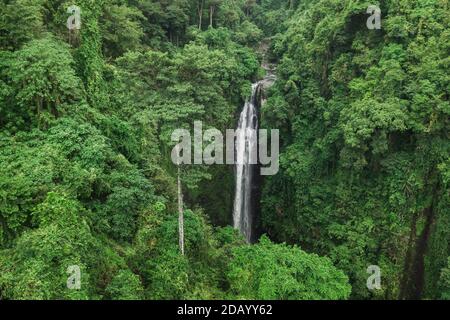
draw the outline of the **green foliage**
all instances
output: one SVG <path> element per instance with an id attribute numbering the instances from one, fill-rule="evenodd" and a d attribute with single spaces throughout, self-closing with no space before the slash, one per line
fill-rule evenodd
<path id="1" fill-rule="evenodd" d="M 104 47 L 105 55 L 114 57 L 119 56 L 128 51 L 133 51 L 140 47 L 141 39 L 144 34 L 140 21 L 144 19 L 143 14 L 136 8 L 123 5 L 106 5 L 101 20 L 101 33 L 103 40 L 102 42 Z"/>
<path id="2" fill-rule="evenodd" d="M 448 26 L 447 5 L 439 1 L 419 2 L 404 1 L 379 3 L 382 13 L 382 30 L 368 30 L 366 24 L 368 3 L 364 1 L 324 1 L 302 3 L 288 23 L 286 32 L 276 37 L 273 48 L 280 61 L 277 70 L 279 79 L 262 111 L 264 126 L 280 129 L 282 142 L 279 175 L 266 180 L 263 195 L 263 226 L 274 240 L 300 244 L 306 250 L 327 256 L 350 277 L 353 298 L 437 298 L 437 276 L 449 252 L 448 204 L 448 185 L 445 181 L 445 165 L 450 146 L 448 138 L 448 83 L 448 48 L 446 39 Z M 370 293 L 365 286 L 366 267 L 377 263 L 383 271 L 382 290 Z"/>
<path id="3" fill-rule="evenodd" d="M 77 68 L 86 88 L 87 96 L 88 101 L 95 107 L 101 109 L 106 108 L 109 100 L 107 95 L 106 84 L 104 80 L 104 62 L 101 51 L 102 47 L 99 20 L 105 0 L 80 0 L 77 4 L 83 12 L 83 27 L 80 32 L 80 45 L 76 52 L 76 58 Z"/>
<path id="4" fill-rule="evenodd" d="M 44 30 L 43 21 L 43 6 L 44 0 L 13 0 L 15 1 L 2 0 L 0 3 L 0 50 L 8 50 L 19 49 L 22 44 L 41 35 Z"/>
<path id="5" fill-rule="evenodd" d="M 267 237 L 263 236 L 258 244 L 238 247 L 233 250 L 233 259 L 229 266 L 227 276 L 230 282 L 231 290 L 238 298 L 249 299 L 285 299 L 295 300 L 306 299 L 310 300 L 327 299 L 345 299 L 349 296 L 351 289 L 346 276 L 339 270 L 334 267 L 328 258 L 322 258 L 312 254 L 308 254 L 297 247 L 290 247 L 284 244 L 274 244 Z"/>
<path id="6" fill-rule="evenodd" d="M 183 255 L 182 257 L 177 249 L 174 249 L 165 251 L 158 256 L 157 260 L 152 261 L 147 268 L 148 268 L 148 277 L 150 281 L 150 285 L 148 287 L 147 297 L 151 299 L 181 299 L 187 296 L 189 292 L 189 266 L 188 261 Z"/>
<path id="7" fill-rule="evenodd" d="M 247 20 L 246 19 L 239 27 L 234 36 L 237 42 L 240 43 L 250 45 L 254 45 L 258 44 L 261 39 L 262 41 L 262 35 L 263 37 L 262 31 L 253 23 Z"/>
<path id="8" fill-rule="evenodd" d="M 448 263 L 446 267 L 442 269 L 440 276 L 440 280 L 439 280 L 441 292 L 441 298 L 446 300 L 450 300 L 450 259 L 449 257 L 448 262 Z"/>
<path id="9" fill-rule="evenodd" d="M 153 299 L 189 299 L 210 298 L 217 295 L 217 281 L 214 268 L 216 245 L 211 228 L 207 223 L 203 215 L 189 210 L 184 212 L 185 228 L 185 257 L 180 254 L 178 246 L 178 216 L 155 209 L 145 214 L 141 229 L 137 233 L 136 255 L 131 258 L 135 263 L 147 286 L 146 297 Z"/>
<path id="10" fill-rule="evenodd" d="M 39 40 L 34 40 L 27 44 L 20 50 L 16 51 L 10 58 L 10 64 L 6 68 L 5 77 L 12 89 L 10 93 L 9 105 L 2 111 L 7 119 L 12 118 L 12 122 L 7 125 L 12 129 L 23 128 L 23 123 L 30 121 L 40 127 L 47 126 L 50 121 L 59 115 L 64 105 L 70 105 L 78 103 L 84 95 L 83 87 L 73 68 L 74 62 L 67 45 L 48 35 L 47 37 Z"/>
<path id="11" fill-rule="evenodd" d="M 448 4 L 444 1 L 410 1 L 382 2 L 382 31 L 365 28 L 367 1 L 225 0 L 198 1 L 178 0 L 80 0 L 82 29 L 69 31 L 66 27 L 68 1 L 38 0 L 0 0 L 0 299 L 313 299 L 449 298 L 450 215 L 448 210 L 449 160 L 448 117 L 449 57 Z M 268 45 L 270 52 L 263 56 L 277 62 L 277 79 L 261 111 L 261 126 L 281 129 L 280 173 L 264 180 L 261 217 L 263 230 L 271 237 L 249 246 L 240 234 L 229 226 L 233 200 L 233 174 L 230 166 L 182 166 L 181 177 L 185 211 L 185 256 L 179 252 L 176 169 L 170 158 L 173 129 L 191 129 L 194 120 L 201 120 L 205 129 L 213 127 L 223 130 L 235 127 L 236 112 L 250 93 L 251 83 L 261 78 L 260 54 Z M 378 264 L 382 271 L 382 290 L 367 291 L 367 265 Z M 70 265 L 81 269 L 81 289 L 67 288 Z"/>
<path id="12" fill-rule="evenodd" d="M 18 239 L 15 247 L 4 252 L 0 261 L 0 282 L 3 298 L 14 299 L 89 299 L 90 293 L 94 290 L 88 268 L 94 259 L 101 259 L 95 255 L 97 243 L 91 233 L 80 203 L 63 195 L 55 193 L 49 193 L 45 201 L 37 207 L 32 217 L 38 221 L 39 228 L 25 232 Z M 67 267 L 77 265 L 81 270 L 81 289 L 72 291 L 66 287 Z"/>
<path id="13" fill-rule="evenodd" d="M 106 291 L 112 300 L 142 300 L 144 291 L 139 277 L 128 270 L 120 270 L 113 278 L 106 289 Z"/>

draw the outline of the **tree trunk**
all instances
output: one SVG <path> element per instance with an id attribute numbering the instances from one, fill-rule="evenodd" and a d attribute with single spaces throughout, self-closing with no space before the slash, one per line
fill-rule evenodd
<path id="1" fill-rule="evenodd" d="M 198 6 L 199 23 L 199 30 L 203 29 L 202 28 L 202 20 L 203 10 L 204 0 L 201 0 Z"/>
<path id="2" fill-rule="evenodd" d="M 214 10 L 214 6 L 210 6 L 210 23 L 209 25 L 212 29 L 213 25 L 213 18 Z"/>
<path id="3" fill-rule="evenodd" d="M 182 255 L 184 255 L 184 224 L 183 207 L 183 203 L 181 186 L 180 171 L 180 163 L 178 166 L 177 180 L 178 190 L 178 198 L 179 224 L 179 244 L 180 250 Z"/>
<path id="4" fill-rule="evenodd" d="M 37 115 L 38 123 L 38 129 L 40 129 L 41 116 L 41 112 L 43 103 L 42 98 L 38 96 L 36 96 Z"/>

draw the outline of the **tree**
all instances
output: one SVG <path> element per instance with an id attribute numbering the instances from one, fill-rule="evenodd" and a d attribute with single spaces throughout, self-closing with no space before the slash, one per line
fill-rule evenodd
<path id="1" fill-rule="evenodd" d="M 107 5 L 102 15 L 100 22 L 101 33 L 102 37 L 103 51 L 105 55 L 115 57 L 123 55 L 127 51 L 133 51 L 137 49 L 141 46 L 141 40 L 144 34 L 141 22 L 144 18 L 142 12 L 136 8 L 123 5 Z"/>
<path id="2" fill-rule="evenodd" d="M 0 50 L 15 50 L 20 48 L 22 44 L 39 36 L 43 33 L 44 29 L 43 22 L 43 1 L 23 0 L 16 0 L 12 1 L 2 0 L 0 3 Z"/>
<path id="3" fill-rule="evenodd" d="M 204 5 L 205 5 L 205 0 L 197 0 L 197 4 L 198 22 L 198 27 L 200 31 L 202 28 L 202 21 Z"/>
<path id="4" fill-rule="evenodd" d="M 213 17 L 216 10 L 219 5 L 220 7 L 221 1 L 222 0 L 209 0 L 208 7 L 209 5 L 209 27 L 212 28 L 213 26 Z"/>
<path id="5" fill-rule="evenodd" d="M 273 240 L 299 244 L 309 251 L 330 257 L 335 264 L 348 275 L 352 286 L 352 298 L 408 298 L 435 297 L 439 271 L 444 267 L 449 248 L 447 240 L 449 236 L 446 207 L 448 188 L 443 171 L 450 146 L 447 140 L 448 123 L 448 97 L 444 94 L 447 81 L 445 62 L 448 50 L 437 44 L 449 35 L 443 31 L 448 23 L 444 15 L 447 6 L 434 2 L 411 3 L 403 0 L 396 5 L 385 3 L 383 9 L 383 32 L 368 32 L 365 25 L 367 4 L 350 1 L 299 2 L 300 7 L 283 27 L 273 46 L 279 61 L 277 69 L 278 79 L 263 110 L 262 126 L 283 128 L 279 175 L 267 179 L 264 188 L 262 218 L 264 227 Z M 378 264 L 390 279 L 379 293 L 369 292 L 365 286 L 366 267 L 373 264 Z M 271 11 L 262 15 L 267 21 L 258 23 L 263 30 L 279 28 L 269 23 L 280 11 Z M 425 20 L 433 27 L 424 33 L 419 23 Z M 268 1 L 261 4 L 275 8 L 282 2 Z M 400 19 L 396 12 L 403 12 Z"/>
<path id="6" fill-rule="evenodd" d="M 329 259 L 306 253 L 297 247 L 291 247 L 284 244 L 274 244 L 264 235 L 258 244 L 237 247 L 233 249 L 233 259 L 230 264 L 227 274 L 231 292 L 242 299 L 346 299 L 350 295 L 351 287 L 348 283 L 348 279 L 343 272 L 335 268 Z"/>
<path id="7" fill-rule="evenodd" d="M 107 293 L 112 300 L 142 300 L 144 297 L 144 290 L 142 286 L 141 282 L 138 276 L 134 274 L 129 270 L 125 269 L 126 270 L 120 270 L 113 278 L 106 289 Z"/>
<path id="8" fill-rule="evenodd" d="M 450 258 L 448 258 L 448 263 L 446 267 L 441 270 L 440 279 L 439 281 L 440 285 L 441 294 L 441 298 L 446 300 L 450 300 Z"/>
<path id="9" fill-rule="evenodd" d="M 184 218 L 183 214 L 184 210 L 183 205 L 183 198 L 181 184 L 180 169 L 180 165 L 182 164 L 178 164 L 177 173 L 177 179 L 178 201 L 178 210 L 179 216 L 178 221 L 179 227 L 178 225 L 179 231 L 179 244 L 180 250 L 182 255 L 184 255 Z"/>
<path id="10" fill-rule="evenodd" d="M 22 234 L 18 239 L 16 246 L 5 251 L 0 251 L 0 288 L 4 299 L 88 299 L 93 297 L 95 279 L 91 278 L 88 266 L 93 264 L 93 260 L 102 258 L 94 254 L 97 245 L 95 240 L 92 236 L 85 218 L 86 213 L 78 202 L 64 195 L 55 193 L 49 193 L 45 201 L 37 207 L 33 214 L 33 219 L 40 225 L 38 229 L 28 231 Z M 66 286 L 69 275 L 67 271 L 70 266 L 76 266 L 81 271 L 80 275 L 81 289 L 71 289 Z"/>
<path id="11" fill-rule="evenodd" d="M 244 45 L 254 45 L 258 44 L 261 40 L 263 35 L 262 31 L 254 24 L 246 19 L 240 26 L 236 32 L 234 33 L 234 37 L 238 43 L 240 43 Z"/>
<path id="12" fill-rule="evenodd" d="M 10 80 L 13 91 L 15 102 L 17 103 L 18 109 L 22 111 L 19 115 L 23 117 L 30 117 L 39 127 L 47 125 L 51 119 L 59 116 L 63 105 L 69 105 L 79 103 L 83 98 L 84 94 L 84 90 L 80 79 L 76 76 L 74 68 L 74 61 L 69 51 L 68 46 L 50 36 L 39 40 L 34 40 L 27 44 L 22 49 L 15 52 L 7 73 Z"/>

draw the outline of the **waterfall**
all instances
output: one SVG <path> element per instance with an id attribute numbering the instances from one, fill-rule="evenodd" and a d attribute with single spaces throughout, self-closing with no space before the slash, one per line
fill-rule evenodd
<path id="1" fill-rule="evenodd" d="M 256 106 L 258 89 L 260 84 L 259 82 L 252 85 L 252 92 L 250 100 L 246 101 L 240 116 L 236 132 L 236 178 L 235 195 L 233 215 L 233 222 L 234 228 L 239 229 L 249 243 L 252 239 L 253 221 L 252 192 L 254 181 L 254 173 L 257 162 L 258 140 L 257 141 L 258 119 Z"/>
<path id="2" fill-rule="evenodd" d="M 252 93 L 250 99 L 246 101 L 243 109 L 240 115 L 237 128 L 235 149 L 236 153 L 236 178 L 235 193 L 233 215 L 233 226 L 241 232 L 249 243 L 256 239 L 255 231 L 257 222 L 255 218 L 259 207 L 258 202 L 260 195 L 259 185 L 261 184 L 257 162 L 258 144 L 258 115 L 257 104 L 263 105 L 265 100 L 263 93 L 258 101 L 260 91 L 265 92 L 276 80 L 274 64 L 269 63 L 267 53 L 269 45 L 267 42 L 261 42 L 261 51 L 263 55 L 262 67 L 266 70 L 266 76 L 260 81 L 252 85 Z"/>

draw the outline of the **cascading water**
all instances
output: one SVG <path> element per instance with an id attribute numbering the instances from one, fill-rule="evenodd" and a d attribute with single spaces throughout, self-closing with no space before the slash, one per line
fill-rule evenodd
<path id="1" fill-rule="evenodd" d="M 258 139 L 257 141 L 258 120 L 256 107 L 259 82 L 252 85 L 252 94 L 250 100 L 246 101 L 243 109 L 240 115 L 236 135 L 236 182 L 234 206 L 233 217 L 233 222 L 234 228 L 239 229 L 249 243 L 252 239 L 253 221 L 252 192 L 254 180 L 254 171 L 257 161 Z"/>
<path id="2" fill-rule="evenodd" d="M 267 53 L 269 46 L 267 41 L 261 42 L 261 51 L 263 55 L 262 67 L 266 70 L 266 76 L 260 81 L 252 85 L 252 91 L 251 98 L 245 104 L 239 119 L 236 136 L 236 180 L 233 219 L 234 228 L 238 229 L 249 243 L 256 239 L 257 227 L 257 214 L 259 210 L 259 203 L 261 178 L 259 175 L 257 160 L 258 146 L 258 112 L 257 107 L 261 107 L 265 101 L 263 92 L 273 84 L 276 80 L 275 71 L 275 65 L 269 63 Z"/>

